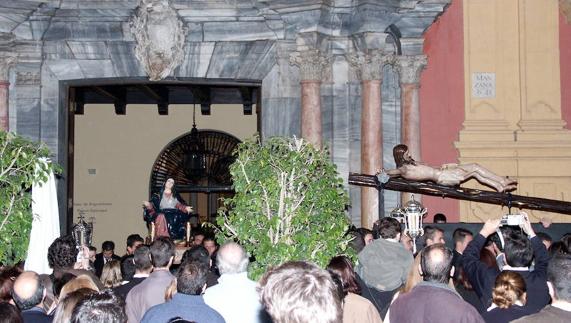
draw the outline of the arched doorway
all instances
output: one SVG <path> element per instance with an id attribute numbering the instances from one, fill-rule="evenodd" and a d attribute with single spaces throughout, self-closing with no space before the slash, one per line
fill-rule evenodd
<path id="1" fill-rule="evenodd" d="M 242 141 L 226 132 L 210 130 L 198 130 L 197 135 L 193 136 L 192 131 L 184 134 L 171 141 L 160 153 L 154 163 L 152 168 L 149 185 L 149 196 L 159 192 L 168 178 L 173 178 L 182 197 L 193 206 L 201 222 L 213 220 L 220 203 L 220 197 L 225 197 L 233 194 L 231 178 L 229 167 L 235 160 L 233 153 L 236 147 Z M 197 144 L 201 147 L 200 156 L 203 162 L 200 173 L 189 172 L 189 166 L 188 155 L 196 153 L 195 148 Z"/>

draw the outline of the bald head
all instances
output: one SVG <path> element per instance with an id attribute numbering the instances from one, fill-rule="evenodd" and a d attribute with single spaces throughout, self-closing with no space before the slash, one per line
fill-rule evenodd
<path id="1" fill-rule="evenodd" d="M 421 255 L 421 268 L 423 280 L 427 281 L 447 284 L 450 277 L 452 265 L 452 251 L 443 244 L 438 244 L 430 245 L 422 250 Z"/>
<path id="2" fill-rule="evenodd" d="M 221 274 L 233 274 L 238 273 L 245 272 L 249 263 L 248 255 L 247 254 L 243 247 L 236 243 L 232 242 L 228 242 L 220 247 L 217 256 L 217 262 L 218 268 Z"/>
<path id="3" fill-rule="evenodd" d="M 13 285 L 12 294 L 14 301 L 20 310 L 26 310 L 34 307 L 41 304 L 43 300 L 44 296 L 44 288 L 37 273 L 31 271 L 27 271 L 22 273 L 16 280 Z"/>

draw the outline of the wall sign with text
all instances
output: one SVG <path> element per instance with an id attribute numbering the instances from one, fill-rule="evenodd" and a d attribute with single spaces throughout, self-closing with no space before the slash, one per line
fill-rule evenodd
<path id="1" fill-rule="evenodd" d="M 495 98 L 496 94 L 496 73 L 472 73 L 472 97 L 477 98 Z"/>

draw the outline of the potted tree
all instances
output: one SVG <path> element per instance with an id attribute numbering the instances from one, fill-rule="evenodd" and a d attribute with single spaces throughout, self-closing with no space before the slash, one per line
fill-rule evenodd
<path id="1" fill-rule="evenodd" d="M 269 267 L 277 265 L 289 260 L 307 260 L 324 267 L 334 255 L 351 253 L 347 248 L 349 239 L 344 236 L 349 224 L 346 209 L 348 198 L 334 165 L 325 150 L 318 150 L 302 139 L 278 137 L 273 137 L 262 143 L 257 138 L 246 141 L 238 146 L 236 160 L 230 167 L 235 193 L 234 197 L 224 200 L 224 207 L 220 209 L 217 223 L 223 234 L 218 237 L 220 243 L 230 238 L 237 240 L 256 260 L 249 269 L 249 274 L 252 279 L 258 279 Z"/>
<path id="2" fill-rule="evenodd" d="M 44 145 L 35 143 L 13 133 L 0 131 L 0 266 L 13 265 L 25 259 L 27 251 L 32 223 L 31 195 L 30 190 L 33 185 L 46 182 L 50 171 L 57 169 L 55 165 L 46 161 L 50 154 L 49 149 Z"/>

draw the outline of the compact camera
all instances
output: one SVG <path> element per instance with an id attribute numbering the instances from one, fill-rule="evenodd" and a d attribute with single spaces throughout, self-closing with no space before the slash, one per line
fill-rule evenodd
<path id="1" fill-rule="evenodd" d="M 521 214 L 508 214 L 503 216 L 500 222 L 501 227 L 502 226 L 518 226 L 523 223 L 524 223 L 524 216 Z"/>

